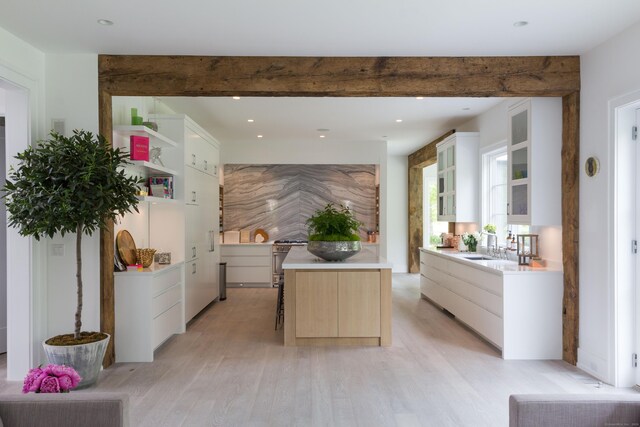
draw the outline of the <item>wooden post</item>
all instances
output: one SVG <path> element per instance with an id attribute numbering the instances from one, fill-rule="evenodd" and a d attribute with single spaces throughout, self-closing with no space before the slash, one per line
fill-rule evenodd
<path id="1" fill-rule="evenodd" d="M 579 174 L 580 170 L 579 157 L 579 129 L 580 99 L 579 92 L 574 92 L 563 97 L 563 128 L 562 159 L 562 215 L 564 288 L 563 303 L 563 360 L 574 365 L 577 363 L 577 355 L 579 331 L 579 214 Z"/>

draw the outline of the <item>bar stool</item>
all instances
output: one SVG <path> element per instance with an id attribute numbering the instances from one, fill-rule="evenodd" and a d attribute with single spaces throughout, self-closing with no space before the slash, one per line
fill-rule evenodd
<path id="1" fill-rule="evenodd" d="M 279 326 L 283 325 L 284 319 L 284 280 L 285 279 L 281 278 L 278 283 L 278 292 L 276 308 L 275 326 L 275 330 L 277 330 Z"/>

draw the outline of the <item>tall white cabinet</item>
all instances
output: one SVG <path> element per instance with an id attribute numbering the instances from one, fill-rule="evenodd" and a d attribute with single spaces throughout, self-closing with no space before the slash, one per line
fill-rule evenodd
<path id="1" fill-rule="evenodd" d="M 561 224 L 561 186 L 557 183 L 561 182 L 562 113 L 561 98 L 530 98 L 513 105 L 508 110 L 508 201 L 507 212 L 509 224 L 552 226 Z"/>
<path id="2" fill-rule="evenodd" d="M 176 186 L 176 192 L 182 196 L 185 202 L 184 226 L 185 232 L 184 246 L 185 260 L 185 318 L 187 322 L 219 296 L 218 269 L 219 269 L 220 253 L 217 242 L 219 241 L 219 180 L 218 176 L 219 164 L 219 143 L 208 133 L 186 115 L 151 115 L 150 119 L 158 123 L 158 131 L 176 141 L 184 147 L 184 156 L 183 160 L 184 180 Z"/>
<path id="3" fill-rule="evenodd" d="M 457 132 L 448 137 L 437 145 L 437 161 L 438 221 L 463 222 L 476 222 L 478 218 L 478 185 L 477 181 L 478 171 L 478 164 L 479 134 L 474 132 Z"/>

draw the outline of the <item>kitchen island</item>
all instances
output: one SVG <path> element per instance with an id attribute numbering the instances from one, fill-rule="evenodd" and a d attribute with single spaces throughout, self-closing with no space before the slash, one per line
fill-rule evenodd
<path id="1" fill-rule="evenodd" d="M 284 342 L 286 346 L 315 345 L 364 345 L 391 346 L 391 264 L 371 251 L 364 250 L 343 262 L 327 262 L 316 257 L 307 251 L 305 247 L 293 247 L 282 264 L 285 273 L 284 286 Z"/>
<path id="2" fill-rule="evenodd" d="M 421 248 L 420 256 L 421 288 L 422 296 L 454 316 L 499 349 L 504 359 L 562 359 L 562 316 L 563 274 L 561 266 L 550 263 L 546 268 L 536 268 L 520 265 L 515 261 L 492 259 L 479 254 L 432 248 Z"/>

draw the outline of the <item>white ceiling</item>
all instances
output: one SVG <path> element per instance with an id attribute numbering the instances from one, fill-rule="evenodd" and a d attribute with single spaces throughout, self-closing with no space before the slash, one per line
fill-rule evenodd
<path id="1" fill-rule="evenodd" d="M 67 0 L 63 2 L 43 0 L 1 0 L 0 26 L 47 53 L 160 54 L 191 55 L 382 56 L 574 55 L 584 53 L 640 20 L 640 0 L 631 0 L 327 0 L 312 2 L 308 0 L 183 0 L 179 1 L 137 0 Z M 497 103 L 492 99 L 396 99 L 293 98 L 197 99 L 165 100 L 174 109 L 188 114 L 223 141 L 248 141 L 262 133 L 266 144 L 271 138 L 304 140 L 317 138 L 317 128 L 330 128 L 326 139 L 337 141 L 378 141 L 387 137 L 391 153 L 405 154 Z M 98 18 L 114 21 L 112 26 L 98 25 Z M 529 21 L 528 26 L 514 27 L 515 21 Z M 249 117 L 257 120 L 250 127 L 246 121 Z"/>
<path id="2" fill-rule="evenodd" d="M 390 154 L 409 154 L 447 131 L 458 126 L 501 102 L 501 98 L 425 98 L 421 100 L 414 98 L 320 98 L 244 97 L 236 101 L 230 97 L 204 98 L 174 97 L 161 97 L 161 101 L 175 111 L 187 114 L 223 143 L 242 144 L 260 142 L 266 144 L 281 141 L 329 143 L 372 142 L 389 141 L 388 149 Z M 330 129 L 323 132 L 317 129 Z"/>

